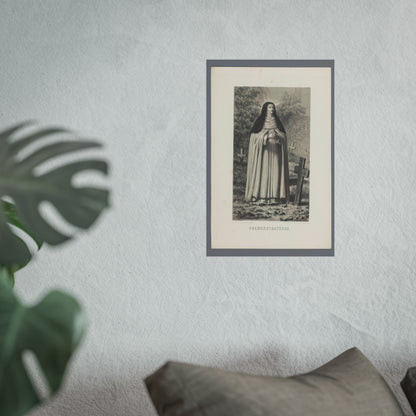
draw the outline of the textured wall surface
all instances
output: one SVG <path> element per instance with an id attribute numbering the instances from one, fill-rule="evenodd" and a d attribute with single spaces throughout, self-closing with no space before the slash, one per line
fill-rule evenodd
<path id="1" fill-rule="evenodd" d="M 0 5 L 0 118 L 2 127 L 27 118 L 67 126 L 88 136 L 100 138 L 106 145 L 105 153 L 112 162 L 112 207 L 89 233 L 58 249 L 43 249 L 35 261 L 17 275 L 17 289 L 26 301 L 34 301 L 53 286 L 69 290 L 81 300 L 89 316 L 89 332 L 69 371 L 64 389 L 57 398 L 32 414 L 38 416 L 155 415 L 141 379 L 169 359 L 265 374 L 284 375 L 310 370 L 352 346 L 358 346 L 378 368 L 404 403 L 398 383 L 409 366 L 416 365 L 415 273 L 416 257 L 415 215 L 416 109 L 415 46 L 416 4 L 413 0 L 347 1 L 239 1 L 3 0 Z M 332 258 L 206 258 L 205 253 L 205 143 L 205 59 L 335 59 L 335 164 L 336 256 Z"/>

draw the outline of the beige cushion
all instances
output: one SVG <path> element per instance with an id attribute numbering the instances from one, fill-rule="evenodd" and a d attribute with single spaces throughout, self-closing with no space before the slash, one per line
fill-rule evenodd
<path id="1" fill-rule="evenodd" d="M 352 348 L 321 367 L 309 373 L 286 378 L 279 377 L 259 376 L 228 372 L 217 369 L 175 362 L 168 362 L 153 374 L 146 378 L 145 382 L 158 414 L 165 416 L 269 416 L 319 416 L 387 416 L 404 415 L 389 387 L 373 365 L 357 348 Z"/>

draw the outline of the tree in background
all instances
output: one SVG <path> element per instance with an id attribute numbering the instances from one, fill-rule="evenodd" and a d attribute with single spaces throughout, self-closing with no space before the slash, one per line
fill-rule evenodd
<path id="1" fill-rule="evenodd" d="M 277 105 L 276 110 L 283 123 L 289 123 L 290 119 L 294 118 L 298 116 L 303 116 L 307 113 L 305 107 L 301 104 L 301 100 L 297 95 L 293 94 L 293 95 L 286 92 L 284 93 L 282 101 Z"/>
<path id="2" fill-rule="evenodd" d="M 295 94 L 290 94 L 286 91 L 281 102 L 277 105 L 276 110 L 284 125 L 288 135 L 289 153 L 289 160 L 293 162 L 297 162 L 299 157 L 305 157 L 308 164 L 309 160 L 309 155 L 310 141 L 309 137 L 310 125 L 310 118 L 309 114 L 306 114 L 306 109 L 302 104 L 300 98 Z"/>
<path id="3" fill-rule="evenodd" d="M 238 153 L 243 149 L 243 152 L 247 153 L 248 149 L 251 127 L 252 129 L 253 124 L 260 113 L 262 102 L 261 104 L 262 89 L 254 87 L 235 87 L 234 116 L 234 157 L 236 158 Z"/>

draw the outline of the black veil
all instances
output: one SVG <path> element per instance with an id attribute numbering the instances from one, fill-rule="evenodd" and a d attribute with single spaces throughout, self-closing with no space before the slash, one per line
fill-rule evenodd
<path id="1" fill-rule="evenodd" d="M 283 132 L 286 133 L 285 129 L 278 116 L 277 115 L 274 103 L 270 102 L 266 102 L 262 107 L 261 113 L 259 117 L 256 120 L 252 128 L 251 133 L 257 133 L 261 131 L 262 130 L 267 113 L 267 106 L 270 104 L 274 105 L 273 106 L 273 114 L 275 117 L 278 129 Z"/>

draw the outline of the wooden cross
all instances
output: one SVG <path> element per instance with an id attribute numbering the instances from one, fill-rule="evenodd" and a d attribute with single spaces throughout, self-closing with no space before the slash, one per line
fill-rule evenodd
<path id="1" fill-rule="evenodd" d="M 238 158 L 239 157 L 241 165 L 243 163 L 245 155 L 243 152 L 243 150 L 244 149 L 240 148 L 240 153 L 237 154 Z"/>
<path id="2" fill-rule="evenodd" d="M 297 182 L 296 191 L 294 203 L 296 205 L 300 205 L 301 203 L 302 195 L 302 191 L 304 178 L 308 178 L 310 173 L 308 169 L 305 169 L 305 165 L 306 159 L 302 157 L 300 157 L 298 166 L 295 166 L 295 171 L 298 175 Z"/>

